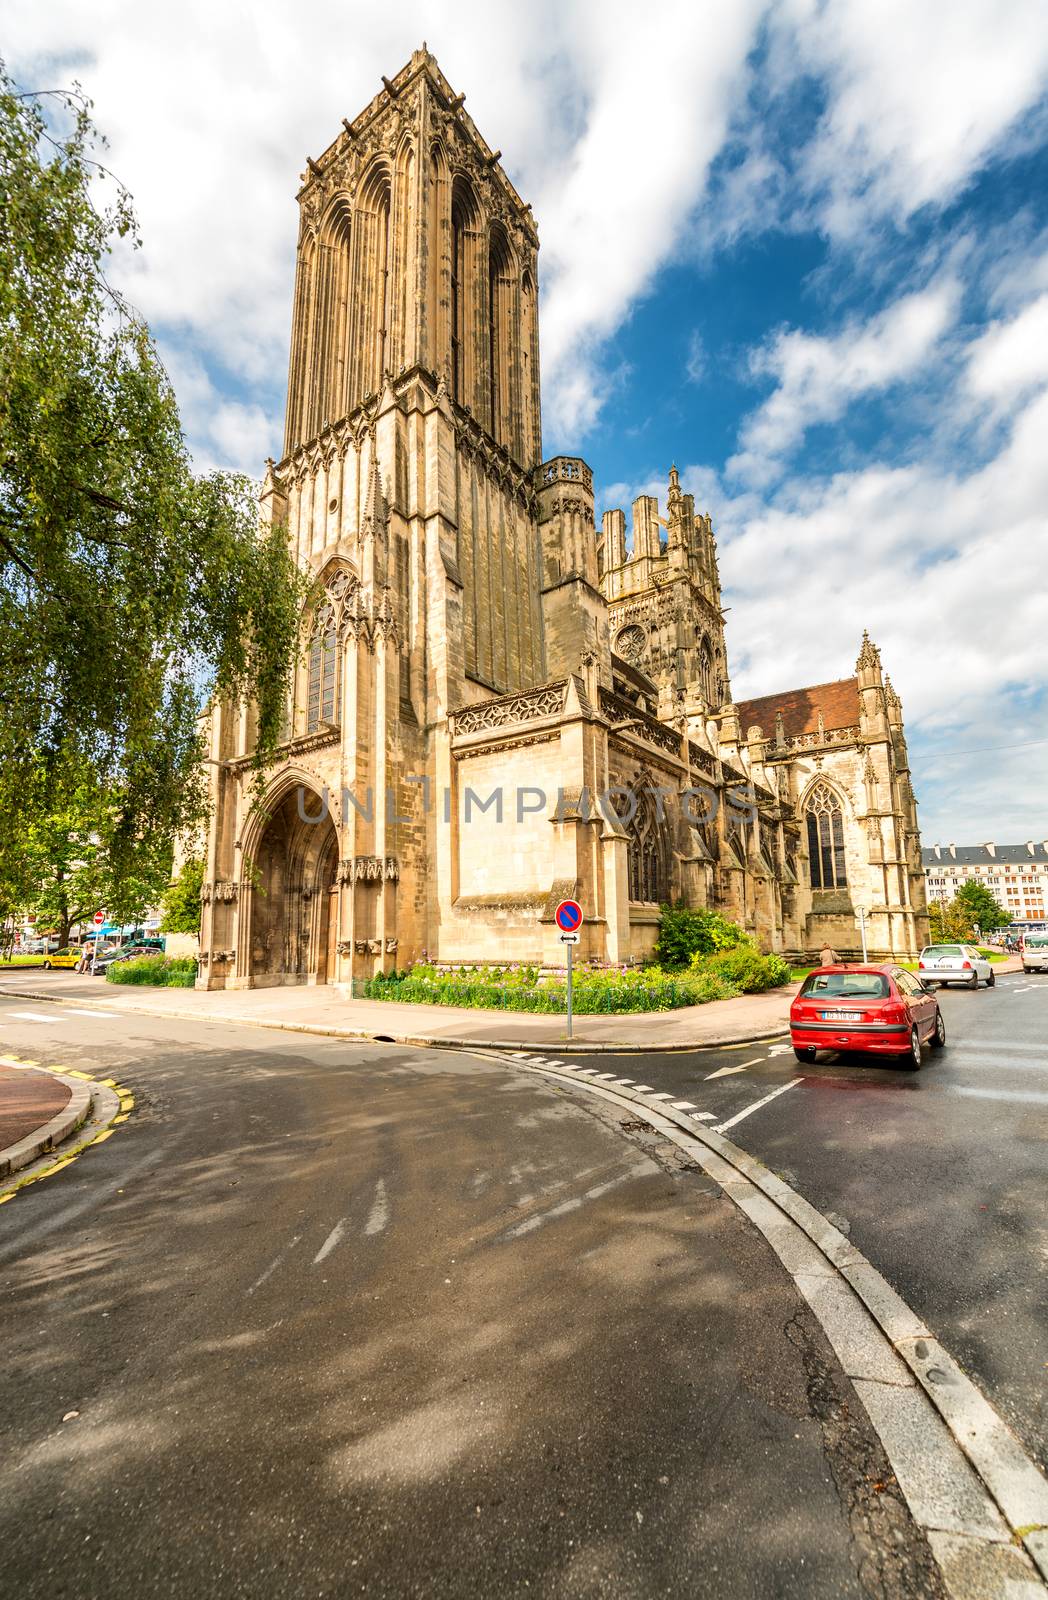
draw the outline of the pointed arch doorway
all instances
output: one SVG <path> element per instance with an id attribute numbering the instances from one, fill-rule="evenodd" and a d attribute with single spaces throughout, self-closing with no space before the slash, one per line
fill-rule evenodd
<path id="1" fill-rule="evenodd" d="M 318 793 L 298 784 L 271 812 L 255 847 L 249 897 L 248 960 L 251 987 L 329 983 L 337 978 L 338 877 L 338 835 Z"/>

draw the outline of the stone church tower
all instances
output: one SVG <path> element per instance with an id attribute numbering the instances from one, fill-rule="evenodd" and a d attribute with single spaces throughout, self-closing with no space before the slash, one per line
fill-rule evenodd
<path id="1" fill-rule="evenodd" d="M 651 951 L 662 900 L 721 905 L 768 944 L 801 948 L 808 936 L 803 833 L 790 780 L 743 742 L 731 702 L 713 531 L 671 472 L 666 521 L 653 498 L 636 502 L 630 552 L 622 512 L 610 511 L 596 530 L 591 472 L 579 457 L 542 460 L 538 344 L 538 236 L 531 213 L 425 47 L 336 136 L 302 176 L 284 454 L 266 467 L 261 515 L 285 527 L 299 565 L 316 580 L 278 758 L 255 791 L 253 705 L 216 705 L 210 724 L 213 813 L 203 894 L 200 983 L 212 987 L 355 981 L 418 959 L 560 961 L 552 910 L 565 894 L 581 895 L 587 914 L 582 957 L 629 962 Z"/>

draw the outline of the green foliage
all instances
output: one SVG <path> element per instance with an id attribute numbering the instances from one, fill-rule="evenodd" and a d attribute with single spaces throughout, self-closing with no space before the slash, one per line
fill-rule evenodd
<path id="1" fill-rule="evenodd" d="M 674 905 L 665 904 L 660 909 L 659 935 L 654 952 L 655 963 L 666 971 L 687 967 L 694 954 L 712 954 L 718 951 L 731 949 L 748 942 L 748 937 L 741 928 L 713 911 L 691 908 L 681 902 Z"/>
<path id="2" fill-rule="evenodd" d="M 691 966 L 694 972 L 711 973 L 733 985 L 736 989 L 744 993 L 762 992 L 790 981 L 791 971 L 789 963 L 775 953 L 763 954 L 749 944 L 711 956 L 693 955 Z"/>
<path id="3" fill-rule="evenodd" d="M 977 924 L 981 932 L 988 932 L 992 929 L 1009 926 L 1013 914 L 1001 907 L 989 889 L 978 881 L 970 880 L 962 885 L 955 896 L 953 904 L 965 919 L 970 930 L 969 936 L 974 933 L 974 928 Z"/>
<path id="4" fill-rule="evenodd" d="M 26 827 L 20 860 L 22 904 L 36 913 L 38 927 L 57 929 L 62 945 L 67 944 L 70 927 L 104 909 L 115 922 L 138 922 L 159 897 L 170 876 L 170 849 L 162 833 L 137 839 L 128 835 L 117 801 L 99 788 L 87 763 L 67 766 L 52 788 L 53 809 L 31 820 Z"/>
<path id="5" fill-rule="evenodd" d="M 201 893 L 205 863 L 202 857 L 187 859 L 163 898 L 161 932 L 199 935 L 201 919 Z"/>
<path id="6" fill-rule="evenodd" d="M 106 970 L 106 981 L 118 984 L 193 988 L 197 973 L 197 961 L 192 958 L 170 958 L 149 955 L 111 963 Z"/>
<path id="7" fill-rule="evenodd" d="M 68 767 L 89 768 L 111 804 L 113 822 L 107 847 L 119 882 L 133 879 L 142 839 L 172 835 L 199 819 L 206 802 L 197 716 L 207 696 L 252 693 L 258 698 L 259 766 L 273 753 L 296 647 L 299 612 L 305 589 L 279 527 L 259 533 L 254 487 L 243 477 L 193 475 L 171 386 L 145 323 L 107 280 L 111 252 L 138 246 L 130 195 L 100 164 L 89 104 L 77 91 L 45 96 L 18 93 L 0 65 L 0 582 L 0 892 L 17 871 L 29 826 L 61 808 L 56 792 Z"/>
<path id="8" fill-rule="evenodd" d="M 539 984 L 537 969 L 464 968 L 455 973 L 440 973 L 432 966 L 418 965 L 407 972 L 394 972 L 369 979 L 362 988 L 366 998 L 473 1008 L 563 1014 L 566 1010 L 566 983 L 558 978 Z M 573 978 L 573 1010 L 579 1014 L 647 1012 L 668 1010 L 732 997 L 739 992 L 729 981 L 712 972 L 669 973 L 652 968 L 641 970 L 580 970 Z"/>

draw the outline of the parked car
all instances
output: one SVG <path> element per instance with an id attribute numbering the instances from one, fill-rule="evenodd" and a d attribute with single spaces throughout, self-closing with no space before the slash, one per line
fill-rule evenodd
<path id="1" fill-rule="evenodd" d="M 46 955 L 41 965 L 44 970 L 48 970 L 52 968 L 73 968 L 80 962 L 82 952 L 79 946 L 66 946 Z"/>
<path id="2" fill-rule="evenodd" d="M 939 1050 L 946 1042 L 945 1025 L 933 990 L 915 975 L 893 965 L 843 964 L 816 969 L 808 975 L 790 1008 L 791 1039 L 798 1062 L 814 1062 L 817 1050 L 856 1051 L 899 1057 L 914 1070 L 921 1066 L 925 1044 Z"/>
<path id="3" fill-rule="evenodd" d="M 981 979 L 989 987 L 995 986 L 995 975 L 989 960 L 980 955 L 979 951 L 970 945 L 956 944 L 942 944 L 925 947 L 920 953 L 918 970 L 921 976 L 939 985 L 962 984 L 976 990 Z"/>
<path id="4" fill-rule="evenodd" d="M 1025 936 L 1022 954 L 1023 973 L 1048 971 L 1048 932 L 1031 932 Z"/>

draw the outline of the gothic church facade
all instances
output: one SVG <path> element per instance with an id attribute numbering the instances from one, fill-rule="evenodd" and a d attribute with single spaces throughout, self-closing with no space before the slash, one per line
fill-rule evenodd
<path id="1" fill-rule="evenodd" d="M 321 598 L 307 610 L 284 740 L 258 799 L 253 768 L 254 716 L 251 703 L 216 705 L 210 719 L 213 812 L 204 882 L 200 984 L 212 987 L 348 982 L 417 960 L 562 963 L 552 911 L 563 896 L 580 897 L 586 913 L 581 957 L 616 964 L 650 954 L 663 901 L 715 907 L 744 925 L 766 947 L 791 951 L 856 946 L 855 909 L 864 904 L 873 949 L 907 955 L 924 939 L 923 873 L 900 705 L 866 639 L 853 678 L 737 705 L 731 695 L 714 531 L 671 471 L 665 519 L 650 496 L 633 504 L 630 548 L 623 511 L 606 511 L 597 529 L 591 472 L 581 457 L 541 458 L 536 223 L 431 55 L 423 47 L 303 174 L 284 454 L 265 472 L 262 517 L 281 523 Z"/>

